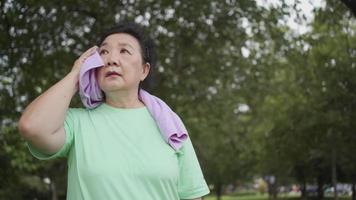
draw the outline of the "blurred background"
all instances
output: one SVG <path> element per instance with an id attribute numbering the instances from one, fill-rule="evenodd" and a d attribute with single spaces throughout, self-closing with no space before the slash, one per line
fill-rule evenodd
<path id="1" fill-rule="evenodd" d="M 155 42 L 160 60 L 154 70 L 154 84 L 150 91 L 164 100 L 181 116 L 188 129 L 203 171 L 212 193 L 204 199 L 242 200 L 261 199 L 355 199 L 356 167 L 356 10 L 355 0 L 196 0 L 192 1 L 144 0 L 101 1 L 55 0 L 51 1 L 17 0 L 1 0 L 0 5 L 0 153 L 0 199 L 65 199 L 66 189 L 66 160 L 40 161 L 31 156 L 17 130 L 17 122 L 26 105 L 69 72 L 76 58 L 88 48 L 96 43 L 101 32 L 123 20 L 130 20 L 145 25 Z M 71 107 L 82 107 L 78 94 L 72 101 Z"/>

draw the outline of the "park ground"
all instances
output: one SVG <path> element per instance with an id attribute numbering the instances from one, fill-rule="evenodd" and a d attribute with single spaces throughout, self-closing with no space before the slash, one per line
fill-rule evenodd
<path id="1" fill-rule="evenodd" d="M 233 196 L 224 195 L 221 200 L 267 200 L 269 199 L 267 194 L 250 194 L 246 195 L 231 195 Z M 278 198 L 278 199 L 283 200 L 300 200 L 302 199 L 298 196 L 292 195 L 280 195 Z M 217 199 L 216 196 L 212 195 L 210 195 L 206 197 L 205 196 L 204 200 L 215 200 Z M 338 198 L 340 199 L 338 200 L 351 200 L 351 197 L 347 196 L 343 196 Z M 325 197 L 324 200 L 331 200 L 334 198 L 332 197 Z"/>

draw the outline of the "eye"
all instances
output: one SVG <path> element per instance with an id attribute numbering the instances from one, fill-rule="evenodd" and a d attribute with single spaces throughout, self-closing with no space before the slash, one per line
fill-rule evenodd
<path id="1" fill-rule="evenodd" d="M 120 53 L 127 53 L 131 55 L 131 53 L 126 49 L 124 48 L 120 50 Z"/>
<path id="2" fill-rule="evenodd" d="M 103 49 L 99 51 L 99 53 L 100 55 L 105 54 L 109 53 L 108 52 L 107 50 Z"/>

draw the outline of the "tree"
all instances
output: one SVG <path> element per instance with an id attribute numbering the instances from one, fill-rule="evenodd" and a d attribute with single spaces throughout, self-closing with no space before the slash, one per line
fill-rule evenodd
<path id="1" fill-rule="evenodd" d="M 355 58 L 355 20 L 340 2 L 327 1 L 325 8 L 315 9 L 315 19 L 311 25 L 313 30 L 303 35 L 295 34 L 289 27 L 280 23 L 281 19 L 292 12 L 283 0 L 280 7 L 258 7 L 254 1 L 165 1 L 111 1 L 89 2 L 83 4 L 79 1 L 55 1 L 47 2 L 25 1 L 0 1 L 0 43 L 2 47 L 0 51 L 0 110 L 2 114 L 0 126 L 0 157 L 0 198 L 37 198 L 52 196 L 65 197 L 65 161 L 58 161 L 42 163 L 31 157 L 17 130 L 17 121 L 26 105 L 67 73 L 76 57 L 87 48 L 96 43 L 100 32 L 121 20 L 132 20 L 147 26 L 157 45 L 159 61 L 154 71 L 155 78 L 151 92 L 164 100 L 181 116 L 187 127 L 208 182 L 220 198 L 227 184 L 235 184 L 250 178 L 255 174 L 276 176 L 276 186 L 296 180 L 303 184 L 318 182 L 330 183 L 332 177 L 355 184 L 355 158 L 352 150 L 355 139 L 353 135 L 355 114 L 354 76 Z M 77 95 L 70 106 L 82 106 Z M 17 192 L 18 197 L 14 197 L 14 187 L 21 187 L 21 193 Z M 304 20 L 302 15 L 295 20 Z M 321 175 L 328 178 L 321 180 Z"/>
<path id="2" fill-rule="evenodd" d="M 226 86 L 237 85 L 235 78 L 236 66 L 241 65 L 240 70 L 244 68 L 240 48 L 243 44 L 246 34 L 240 22 L 242 16 L 253 23 L 257 23 L 259 19 L 252 17 L 260 13 L 254 2 L 249 1 L 239 2 L 222 2 L 217 1 L 171 2 L 162 0 L 153 2 L 135 1 L 121 1 L 94 2 L 82 4 L 78 1 L 56 1 L 46 2 L 24 1 L 6 1 L 0 3 L 1 10 L 0 39 L 1 46 L 0 69 L 2 75 L 0 79 L 1 101 L 0 109 L 3 114 L 1 121 L 1 142 L 5 144 L 1 149 L 1 159 L 5 161 L 0 170 L 9 173 L 1 173 L 5 178 L 1 177 L 7 184 L 18 185 L 27 178 L 33 181 L 36 179 L 42 186 L 32 190 L 26 184 L 19 197 L 29 193 L 39 197 L 44 184 L 44 179 L 49 180 L 52 184 L 43 195 L 57 194 L 62 197 L 65 190 L 64 161 L 42 163 L 33 159 L 26 148 L 24 140 L 20 139 L 17 129 L 17 121 L 26 105 L 42 92 L 64 76 L 70 69 L 73 62 L 84 50 L 97 42 L 98 35 L 102 30 L 111 26 L 121 20 L 133 20 L 146 26 L 156 42 L 160 60 L 156 69 L 156 87 L 152 88 L 152 92 L 166 101 L 187 123 L 192 138 L 201 138 L 200 134 L 207 134 L 209 138 L 215 138 L 216 143 L 209 141 L 213 149 L 207 153 L 204 164 L 213 165 L 228 162 L 225 169 L 219 169 L 224 183 L 235 178 L 230 176 L 230 170 L 239 171 L 233 158 L 242 151 L 223 145 L 233 143 L 239 147 L 243 141 L 232 141 L 241 131 L 233 131 L 237 123 L 231 121 L 226 128 L 222 125 L 231 117 L 236 117 L 232 111 L 239 102 L 232 101 L 224 105 L 224 96 L 217 95 L 226 94 L 233 89 L 225 89 Z M 203 160 L 205 150 L 201 141 L 196 140 L 197 154 Z M 213 161 L 211 156 L 221 148 L 227 153 Z M 214 137 L 220 128 L 225 128 L 223 132 L 228 138 Z M 221 104 L 221 108 L 214 110 L 214 115 L 208 116 L 214 103 Z M 9 192 L 3 193 L 4 199 L 14 190 L 5 188 L 3 183 L 0 190 Z M 201 107 L 199 114 L 192 112 L 199 103 L 207 107 Z M 203 130 L 196 122 L 198 114 L 200 121 L 206 123 Z M 81 106 L 77 95 L 71 106 Z M 62 171 L 54 173 L 54 169 L 58 169 L 59 164 Z M 203 166 L 204 169 L 210 169 L 214 166 Z M 221 119 L 219 113 L 227 113 Z M 34 176 L 24 177 L 31 172 Z M 207 180 L 214 180 L 212 176 Z M 8 171 L 11 166 L 14 170 Z"/>
<path id="3" fill-rule="evenodd" d="M 354 16 L 355 15 L 356 17 L 356 5 L 355 1 L 349 0 L 342 0 L 340 1 L 346 5 L 344 6 L 346 6 L 350 9 Z"/>

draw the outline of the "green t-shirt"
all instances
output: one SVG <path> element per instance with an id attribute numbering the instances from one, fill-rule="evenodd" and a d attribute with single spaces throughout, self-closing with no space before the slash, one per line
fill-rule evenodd
<path id="1" fill-rule="evenodd" d="M 103 199 L 112 200 L 163 200 L 192 199 L 203 196 L 210 192 L 203 175 L 190 139 L 187 139 L 180 150 L 176 151 L 165 142 L 155 122 L 146 107 L 127 109 L 114 108 L 106 104 L 103 104 L 92 110 L 77 108 L 69 108 L 64 125 L 66 136 L 66 141 L 63 147 L 56 153 L 52 155 L 44 154 L 29 144 L 30 151 L 37 159 L 46 160 L 61 157 L 68 157 L 68 173 L 67 200 L 99 200 Z"/>

